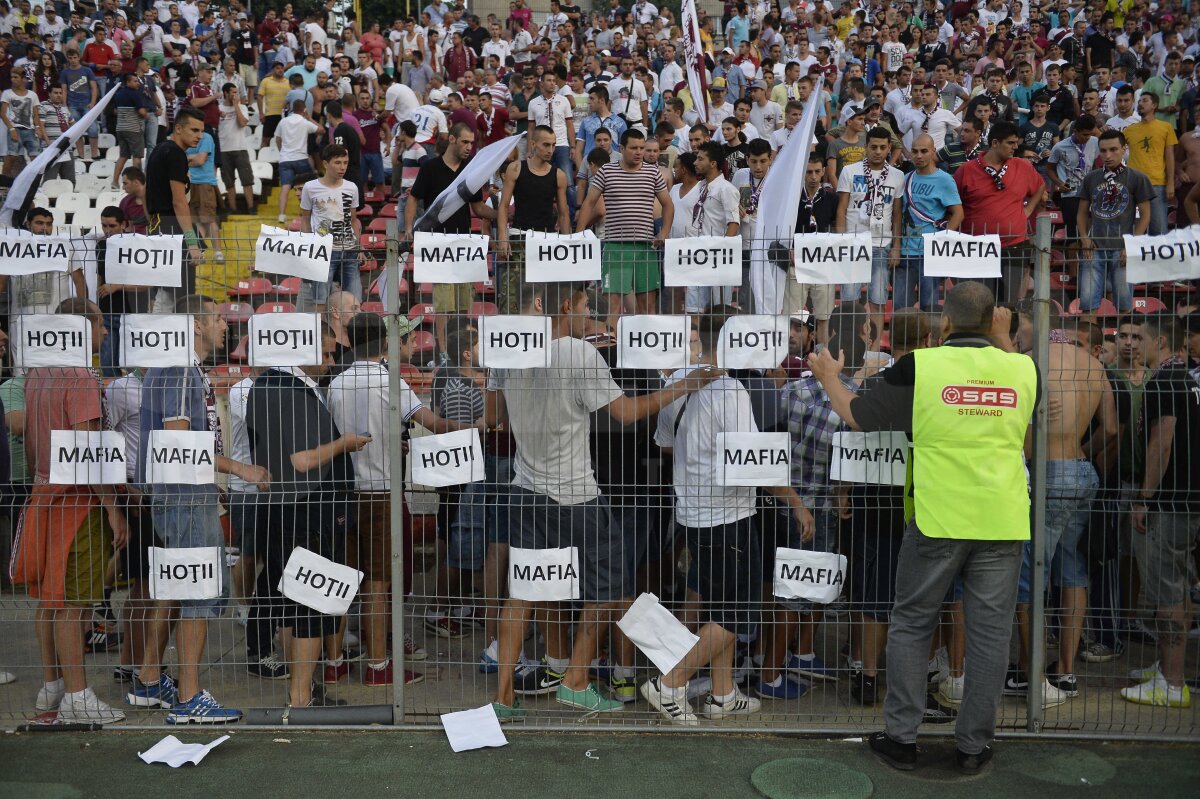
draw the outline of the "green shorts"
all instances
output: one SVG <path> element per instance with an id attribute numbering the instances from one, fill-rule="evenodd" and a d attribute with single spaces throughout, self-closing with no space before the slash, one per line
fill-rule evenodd
<path id="1" fill-rule="evenodd" d="M 64 601 L 70 603 L 93 603 L 104 599 L 104 585 L 108 562 L 112 554 L 112 535 L 107 523 L 104 510 L 98 506 L 89 513 L 77 531 L 65 565 L 65 582 Z"/>
<path id="2" fill-rule="evenodd" d="M 649 242 L 610 242 L 603 243 L 602 256 L 602 292 L 608 294 L 645 293 L 658 290 L 661 286 L 660 269 L 658 253 Z"/>

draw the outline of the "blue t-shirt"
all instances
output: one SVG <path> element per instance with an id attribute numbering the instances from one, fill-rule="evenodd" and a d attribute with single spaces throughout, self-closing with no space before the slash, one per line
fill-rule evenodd
<path id="1" fill-rule="evenodd" d="M 214 164 L 215 146 L 211 134 L 204 133 L 198 145 L 185 151 L 189 158 L 201 152 L 209 153 L 205 163 L 199 166 L 189 166 L 189 180 L 192 185 L 217 185 L 215 163 Z"/>
<path id="2" fill-rule="evenodd" d="M 1055 169 L 1056 176 L 1065 186 L 1060 196 L 1071 198 L 1078 197 L 1084 175 L 1090 170 L 1098 156 L 1098 138 L 1090 137 L 1084 145 L 1078 145 L 1072 136 L 1068 136 L 1053 147 L 1047 160 L 1049 168 Z"/>
<path id="3" fill-rule="evenodd" d="M 75 69 L 65 68 L 59 72 L 60 84 L 64 86 L 67 92 L 66 103 L 68 107 L 77 108 L 87 108 L 92 104 L 91 84 L 95 82 L 95 75 L 89 67 L 81 66 Z"/>
<path id="4" fill-rule="evenodd" d="M 902 246 L 902 255 L 918 257 L 923 254 L 922 234 L 936 232 L 939 228 L 933 223 L 920 220 L 910 209 L 911 204 L 923 215 L 939 221 L 944 218 L 948 207 L 961 204 L 961 199 L 953 177 L 944 171 L 936 170 L 933 174 L 923 175 L 913 171 L 905 178 L 905 209 L 904 213 L 905 235 Z"/>
<path id="5" fill-rule="evenodd" d="M 584 118 L 581 122 L 576 133 L 576 140 L 583 140 L 583 155 L 585 159 L 595 146 L 595 135 L 602 127 L 610 132 L 614 145 L 619 145 L 621 137 L 627 129 L 627 124 L 618 115 L 610 113 L 607 118 L 602 119 L 593 113 Z"/>
<path id="6" fill-rule="evenodd" d="M 1023 125 L 1029 121 L 1032 109 L 1032 97 L 1045 88 L 1045 84 L 1039 81 L 1034 81 L 1030 87 L 1026 88 L 1018 82 L 1011 90 L 1010 96 L 1014 103 L 1016 108 L 1027 109 L 1027 112 L 1019 112 L 1018 117 L 1018 125 Z"/>
<path id="7" fill-rule="evenodd" d="M 151 368 L 146 371 L 142 386 L 140 420 L 142 434 L 139 445 L 138 482 L 145 485 L 150 431 L 166 429 L 166 422 L 183 419 L 187 421 L 191 432 L 215 432 L 216 436 L 215 453 L 222 454 L 219 418 L 217 414 L 215 395 L 211 385 L 197 366 L 182 367 Z M 216 494 L 217 485 L 159 484 L 151 488 L 147 486 L 147 492 L 155 495 L 190 496 Z"/>

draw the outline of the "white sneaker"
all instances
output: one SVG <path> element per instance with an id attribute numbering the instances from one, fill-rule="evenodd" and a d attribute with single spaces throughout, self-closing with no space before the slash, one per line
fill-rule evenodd
<path id="1" fill-rule="evenodd" d="M 281 224 L 286 224 L 288 221 L 288 217 L 284 214 L 279 214 L 277 218 L 277 222 Z"/>
<path id="2" fill-rule="evenodd" d="M 113 708 L 98 698 L 90 688 L 78 694 L 73 694 L 70 698 L 64 697 L 58 709 L 58 722 L 86 722 L 102 724 L 121 721 L 126 717 L 122 711 Z"/>
<path id="3" fill-rule="evenodd" d="M 225 264 L 225 257 L 223 251 L 217 250 L 214 254 L 214 259 L 215 263 L 221 264 Z"/>
<path id="4" fill-rule="evenodd" d="M 17 678 L 13 673 L 5 671 L 0 671 L 0 685 L 9 684 L 15 682 Z"/>
<path id="5" fill-rule="evenodd" d="M 961 703 L 963 699 L 965 678 L 963 676 L 955 677 L 947 675 L 944 679 L 940 681 L 937 693 L 938 698 L 943 699 L 946 703 L 955 704 Z"/>
<path id="6" fill-rule="evenodd" d="M 1042 707 L 1046 708 L 1064 704 L 1068 698 L 1068 694 L 1060 689 L 1054 686 L 1047 680 L 1043 678 L 1042 695 Z"/>
<path id="7" fill-rule="evenodd" d="M 1161 675 L 1160 662 L 1156 661 L 1149 666 L 1133 669 L 1128 674 L 1129 679 L 1137 683 L 1143 683 L 1152 680 Z"/>
<path id="8" fill-rule="evenodd" d="M 703 712 L 706 717 L 712 719 L 720 719 L 738 715 L 743 715 L 760 712 L 761 708 L 761 700 L 745 695 L 735 688 L 734 697 L 723 704 L 710 694 L 705 701 Z"/>
<path id="9" fill-rule="evenodd" d="M 711 692 L 712 683 L 711 678 L 707 677 L 699 677 L 688 682 L 687 700 L 699 699 Z"/>
<path id="10" fill-rule="evenodd" d="M 66 690 L 62 686 L 62 681 L 60 680 L 55 683 L 58 687 L 57 689 L 52 689 L 45 684 L 40 688 L 36 698 L 35 707 L 38 711 L 53 711 L 58 709 Z"/>
<path id="11" fill-rule="evenodd" d="M 1176 687 L 1170 686 L 1166 679 L 1160 674 L 1156 674 L 1153 678 L 1137 685 L 1121 689 L 1120 694 L 1125 700 L 1138 704 L 1174 708 L 1187 708 L 1191 707 L 1190 692 L 1186 684 Z"/>
<path id="12" fill-rule="evenodd" d="M 687 688 L 675 689 L 661 687 L 661 677 L 655 677 L 642 684 L 639 691 L 649 704 L 660 712 L 670 723 L 682 726 L 697 726 L 699 721 L 687 699 Z"/>
<path id="13" fill-rule="evenodd" d="M 939 647 L 936 652 L 933 658 L 928 661 L 927 669 L 928 673 L 935 675 L 930 682 L 936 683 L 940 683 L 950 676 L 949 672 L 948 653 L 946 647 Z"/>

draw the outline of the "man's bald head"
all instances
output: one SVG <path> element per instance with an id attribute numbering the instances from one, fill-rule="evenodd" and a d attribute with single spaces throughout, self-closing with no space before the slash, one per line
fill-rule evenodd
<path id="1" fill-rule="evenodd" d="M 913 143 L 914 146 L 919 146 L 928 147 L 932 149 L 935 147 L 935 143 L 931 135 L 927 133 L 921 133 L 914 138 Z"/>
<path id="2" fill-rule="evenodd" d="M 947 295 L 943 309 L 943 318 L 950 328 L 948 332 L 986 334 L 991 332 L 995 300 L 992 292 L 985 284 L 975 281 L 964 281 L 955 284 Z"/>

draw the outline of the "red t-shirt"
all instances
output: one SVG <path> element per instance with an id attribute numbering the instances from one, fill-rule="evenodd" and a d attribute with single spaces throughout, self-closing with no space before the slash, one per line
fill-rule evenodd
<path id="1" fill-rule="evenodd" d="M 216 128 L 220 119 L 219 102 L 212 102 L 200 107 L 195 107 L 204 115 L 206 127 Z M 190 85 L 188 89 L 189 100 L 209 97 L 213 96 L 213 91 L 210 85 L 197 80 Z"/>
<path id="2" fill-rule="evenodd" d="M 78 367 L 40 367 L 29 370 L 25 384 L 26 412 L 25 443 L 30 468 L 40 483 L 49 480 L 51 461 L 51 433 L 55 430 L 72 430 L 78 425 L 103 418 L 103 411 L 100 380 L 92 370 Z"/>
<path id="3" fill-rule="evenodd" d="M 101 70 L 107 73 L 110 61 L 117 58 L 117 55 L 108 44 L 92 42 L 85 46 L 83 54 L 83 62 L 89 66 L 99 75 Z"/>
<path id="4" fill-rule="evenodd" d="M 1000 234 L 1002 247 L 1008 247 L 1026 241 L 1028 231 L 1027 218 L 1024 211 L 1026 199 L 1032 196 L 1044 185 L 1041 177 L 1029 162 L 1021 158 L 1012 158 L 1007 162 L 1008 168 L 1003 178 L 1004 191 L 997 190 L 994 181 L 984 170 L 981 158 L 974 158 L 959 168 L 954 174 L 965 216 L 959 231 L 970 235 Z"/>
<path id="5" fill-rule="evenodd" d="M 482 138 L 483 146 L 499 141 L 508 135 L 506 128 L 509 119 L 507 111 L 501 107 L 497 107 L 494 100 L 491 117 L 485 116 L 482 112 L 478 114 L 476 119 L 478 135 Z"/>

